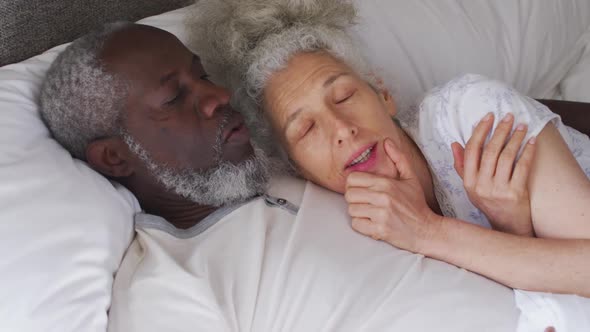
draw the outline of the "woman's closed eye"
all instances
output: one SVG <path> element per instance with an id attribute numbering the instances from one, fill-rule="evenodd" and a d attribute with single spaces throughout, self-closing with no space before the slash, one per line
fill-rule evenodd
<path id="1" fill-rule="evenodd" d="M 355 95 L 356 91 L 352 91 L 342 95 L 341 97 L 335 98 L 335 104 L 341 104 L 349 100 Z"/>
<path id="2" fill-rule="evenodd" d="M 314 129 L 315 125 L 312 121 L 311 123 L 307 123 L 305 126 L 304 125 L 300 131 L 300 133 L 299 138 L 302 139 L 304 138 Z"/>
<path id="3" fill-rule="evenodd" d="M 294 143 L 296 143 L 300 141 L 309 135 L 309 133 L 313 130 L 315 126 L 314 122 L 307 122 L 306 120 L 306 122 L 300 125 L 293 126 L 292 130 L 289 130 L 288 134 L 287 135 L 288 140 Z"/>

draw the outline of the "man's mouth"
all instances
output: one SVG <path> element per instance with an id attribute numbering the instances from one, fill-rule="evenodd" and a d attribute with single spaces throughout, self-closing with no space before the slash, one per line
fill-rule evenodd
<path id="1" fill-rule="evenodd" d="M 375 143 L 362 149 L 354 155 L 345 167 L 346 169 L 355 168 L 355 166 L 361 165 L 372 159 L 374 159 L 374 151 L 377 145 L 377 143 Z"/>
<path id="2" fill-rule="evenodd" d="M 234 123 L 232 124 L 228 124 L 228 126 L 224 129 L 223 136 L 223 142 L 226 143 L 235 133 L 239 131 L 242 126 L 243 128 L 243 122 Z"/>
<path id="3" fill-rule="evenodd" d="M 253 149 L 250 140 L 250 135 L 242 115 L 234 111 L 228 109 L 222 116 L 222 119 L 220 120 L 214 145 L 213 146 L 216 162 L 228 161 L 239 162 L 253 153 Z"/>
<path id="4" fill-rule="evenodd" d="M 229 123 L 225 127 L 223 131 L 223 144 L 234 141 L 242 142 L 249 141 L 250 137 L 249 132 L 242 117 L 238 116 L 229 121 Z"/>

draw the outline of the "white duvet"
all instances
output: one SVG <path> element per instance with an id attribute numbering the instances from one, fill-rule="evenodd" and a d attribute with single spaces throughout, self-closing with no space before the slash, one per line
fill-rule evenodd
<path id="1" fill-rule="evenodd" d="M 357 234 L 351 229 L 342 196 L 300 180 L 285 178 L 274 181 L 271 191 L 274 196 L 283 197 L 301 208 L 296 216 L 285 209 L 269 207 L 262 198 L 234 210 L 198 236 L 178 238 L 164 231 L 149 227 L 138 228 L 137 236 L 126 255 L 115 280 L 112 305 L 109 316 L 109 332 L 194 331 L 250 331 L 254 332 L 287 331 L 491 331 L 544 332 L 547 327 L 555 327 L 557 332 L 590 332 L 590 300 L 570 295 L 556 295 L 512 290 L 480 276 L 448 264 L 403 251 Z"/>
<path id="2" fill-rule="evenodd" d="M 480 276 L 441 262 L 403 251 L 355 233 L 351 228 L 342 196 L 298 180 L 284 179 L 274 185 L 273 194 L 301 206 L 296 216 L 283 209 L 268 207 L 261 198 L 231 213 L 201 234 L 193 238 L 179 239 L 163 231 L 147 228 L 139 229 L 137 237 L 126 255 L 115 282 L 109 332 L 188 331 L 251 331 L 255 332 L 286 331 L 491 331 L 515 331 L 519 316 L 512 290 Z"/>

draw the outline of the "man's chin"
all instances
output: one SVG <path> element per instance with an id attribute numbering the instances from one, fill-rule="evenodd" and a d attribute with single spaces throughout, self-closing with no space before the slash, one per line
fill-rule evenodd
<path id="1" fill-rule="evenodd" d="M 226 144 L 223 148 L 222 156 L 222 160 L 233 164 L 234 165 L 238 165 L 248 160 L 252 159 L 255 155 L 255 150 L 251 143 L 249 142 L 244 144 L 238 145 L 230 144 Z"/>

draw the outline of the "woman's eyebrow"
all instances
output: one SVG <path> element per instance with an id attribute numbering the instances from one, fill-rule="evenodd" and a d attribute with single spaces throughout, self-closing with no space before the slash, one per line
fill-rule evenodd
<path id="1" fill-rule="evenodd" d="M 286 132 L 289 127 L 294 121 L 301 113 L 303 109 L 301 108 L 291 114 L 287 117 L 284 129 Z"/>
<path id="2" fill-rule="evenodd" d="M 342 72 L 333 75 L 330 77 L 324 82 L 323 87 L 325 88 L 332 84 L 338 79 L 343 76 L 350 76 L 350 73 L 346 72 Z"/>
<path id="3" fill-rule="evenodd" d="M 350 72 L 341 72 L 335 74 L 331 76 L 323 83 L 323 87 L 325 88 L 332 84 L 338 79 L 341 77 L 346 76 L 350 76 Z M 289 127 L 301 113 L 303 109 L 300 108 L 288 116 L 285 123 L 284 129 L 286 132 Z"/>

